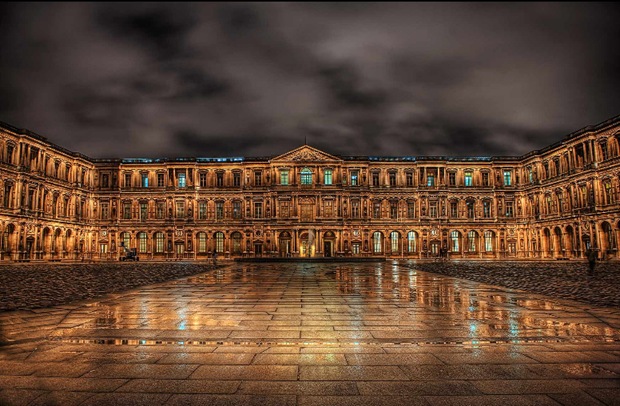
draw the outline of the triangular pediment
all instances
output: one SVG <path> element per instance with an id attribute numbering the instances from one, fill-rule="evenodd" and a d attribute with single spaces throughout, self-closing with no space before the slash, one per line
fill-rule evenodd
<path id="1" fill-rule="evenodd" d="M 304 145 L 271 159 L 271 162 L 332 162 L 341 161 L 341 159 L 337 157 L 310 146 L 308 145 Z"/>

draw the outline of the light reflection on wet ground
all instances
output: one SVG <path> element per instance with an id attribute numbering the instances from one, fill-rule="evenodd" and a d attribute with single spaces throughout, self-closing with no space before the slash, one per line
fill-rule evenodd
<path id="1" fill-rule="evenodd" d="M 398 267 L 388 263 L 366 264 L 238 264 L 209 273 L 128 293 L 76 308 L 65 317 L 52 334 L 58 340 L 141 340 L 145 342 L 184 341 L 209 343 L 218 342 L 267 342 L 275 344 L 308 343 L 420 343 L 501 341 L 516 342 L 543 340 L 595 340 L 612 341 L 620 339 L 620 333 L 579 306 L 570 302 L 553 300 L 525 293 Z"/>
<path id="2" fill-rule="evenodd" d="M 599 308 L 443 276 L 385 264 L 238 264 L 204 274 L 105 297 L 98 301 L 50 308 L 0 314 L 0 333 L 6 345 L 0 347 L 0 405 L 42 404 L 85 405 L 129 404 L 288 405 L 292 406 L 363 405 L 439 405 L 488 404 L 538 405 L 567 404 L 615 405 L 620 397 L 620 358 L 619 309 Z"/>

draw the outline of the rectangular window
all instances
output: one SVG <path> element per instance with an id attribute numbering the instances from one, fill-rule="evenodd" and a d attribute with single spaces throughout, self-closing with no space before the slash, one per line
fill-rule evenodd
<path id="1" fill-rule="evenodd" d="M 257 186 L 261 186 L 262 184 L 262 172 L 260 171 L 255 171 L 254 174 L 254 185 Z"/>
<path id="2" fill-rule="evenodd" d="M 185 215 L 185 209 L 184 202 L 182 201 L 177 201 L 176 204 L 176 218 L 183 218 Z"/>
<path id="3" fill-rule="evenodd" d="M 236 219 L 240 219 L 241 217 L 241 202 L 239 201 L 234 201 L 233 204 L 233 218 Z"/>
<path id="4" fill-rule="evenodd" d="M 144 188 L 148 188 L 149 184 L 148 174 L 143 174 L 141 175 L 142 183 L 141 181 L 143 189 Z"/>
<path id="5" fill-rule="evenodd" d="M 109 204 L 107 203 L 101 203 L 101 219 L 109 219 Z"/>
<path id="6" fill-rule="evenodd" d="M 428 175 L 427 176 L 427 185 L 428 187 L 432 187 L 435 186 L 435 179 L 434 175 L 430 174 Z"/>
<path id="7" fill-rule="evenodd" d="M 506 202 L 506 217 L 513 217 L 513 202 Z"/>
<path id="8" fill-rule="evenodd" d="M 280 184 L 283 185 L 289 185 L 289 172 L 286 170 L 282 170 L 280 173 Z"/>
<path id="9" fill-rule="evenodd" d="M 393 219 L 397 219 L 398 215 L 398 202 L 390 202 L 390 218 Z"/>
<path id="10" fill-rule="evenodd" d="M 491 202 L 489 201 L 483 201 L 483 217 L 486 218 L 490 218 L 491 216 Z"/>
<path id="11" fill-rule="evenodd" d="M 472 186 L 473 182 L 472 184 L 473 173 L 468 171 L 469 172 L 465 172 L 465 176 L 464 180 L 465 182 L 465 186 L 468 187 Z"/>
<path id="12" fill-rule="evenodd" d="M 199 202 L 199 219 L 201 220 L 205 220 L 207 217 L 207 203 L 203 201 Z"/>
<path id="13" fill-rule="evenodd" d="M 179 173 L 178 174 L 178 187 L 181 188 L 185 188 L 186 186 L 186 174 L 183 172 Z"/>
<path id="14" fill-rule="evenodd" d="M 102 188 L 106 188 L 109 187 L 109 176 L 107 174 L 103 174 L 102 176 L 102 180 L 101 184 Z"/>
<path id="15" fill-rule="evenodd" d="M 351 175 L 350 173 L 351 179 L 351 186 L 357 186 L 358 184 L 358 180 L 359 172 L 357 171 L 351 171 Z"/>
<path id="16" fill-rule="evenodd" d="M 148 217 L 148 204 L 146 203 L 140 203 L 140 220 L 142 221 L 146 221 Z"/>
<path id="17" fill-rule="evenodd" d="M 312 183 L 312 171 L 306 168 L 301 171 L 301 184 L 304 185 L 311 185 Z"/>
<path id="18" fill-rule="evenodd" d="M 100 244 L 100 253 L 103 254 L 107 254 L 108 250 L 108 246 L 107 243 L 104 243 Z"/>
<path id="19" fill-rule="evenodd" d="M 430 202 L 429 205 L 429 216 L 432 218 L 437 218 L 438 214 L 438 209 L 437 211 L 438 206 L 437 202 Z"/>
<path id="20" fill-rule="evenodd" d="M 407 205 L 407 216 L 410 220 L 411 219 L 415 218 L 415 203 L 413 202 L 408 202 Z"/>
<path id="21" fill-rule="evenodd" d="M 373 218 L 377 218 L 375 219 L 381 218 L 381 203 L 377 201 L 373 202 Z"/>
<path id="22" fill-rule="evenodd" d="M 456 173 L 454 172 L 449 172 L 448 174 L 449 186 L 456 186 Z"/>
<path id="23" fill-rule="evenodd" d="M 157 176 L 157 186 L 159 187 L 163 187 L 165 186 L 164 179 L 164 174 L 162 173 L 158 173 Z"/>
<path id="24" fill-rule="evenodd" d="M 373 173 L 372 174 L 372 186 L 379 186 L 379 173 L 375 173 L 377 172 Z"/>
<path id="25" fill-rule="evenodd" d="M 359 206 L 360 208 L 360 203 L 358 200 L 354 200 L 352 201 L 351 202 L 351 217 L 354 218 L 358 218 L 360 217 L 360 213 Z"/>
<path id="26" fill-rule="evenodd" d="M 199 175 L 199 183 L 201 188 L 203 188 L 207 187 L 207 173 L 203 172 L 202 171 Z"/>
<path id="27" fill-rule="evenodd" d="M 289 201 L 281 201 L 280 204 L 280 217 L 284 218 L 288 218 L 290 215 L 290 210 Z"/>
<path id="28" fill-rule="evenodd" d="M 165 203 L 163 202 L 157 202 L 156 205 L 156 218 L 159 219 L 163 219 L 165 216 Z"/>
<path id="29" fill-rule="evenodd" d="M 392 187 L 396 186 L 396 173 L 394 172 L 390 172 L 389 175 L 389 185 Z"/>
<path id="30" fill-rule="evenodd" d="M 332 217 L 333 215 L 333 201 L 331 200 L 325 200 L 323 203 L 323 216 L 326 217 Z"/>
<path id="31" fill-rule="evenodd" d="M 512 184 L 511 180 L 512 172 L 508 170 L 505 170 L 504 173 L 504 185 L 507 186 L 511 186 Z"/>
<path id="32" fill-rule="evenodd" d="M 455 201 L 451 201 L 450 204 L 450 217 L 453 218 L 457 218 L 458 216 L 458 203 Z"/>
<path id="33" fill-rule="evenodd" d="M 406 183 L 407 187 L 412 187 L 413 185 L 413 173 L 411 172 L 407 172 L 406 175 Z"/>
<path id="34" fill-rule="evenodd" d="M 327 185 L 332 185 L 332 170 L 328 169 L 327 168 L 324 172 L 324 184 Z"/>
<path id="35" fill-rule="evenodd" d="M 262 203 L 260 202 L 255 202 L 254 205 L 254 218 L 262 218 Z"/>
<path id="36" fill-rule="evenodd" d="M 131 187 L 131 175 L 130 173 L 126 173 L 125 176 L 125 187 L 127 188 Z"/>
<path id="37" fill-rule="evenodd" d="M 489 186 L 489 173 L 487 172 L 483 172 L 482 175 L 482 186 L 487 187 Z"/>
<path id="38" fill-rule="evenodd" d="M 224 173 L 222 172 L 217 172 L 216 175 L 216 186 L 219 187 L 223 187 L 224 185 Z"/>
<path id="39" fill-rule="evenodd" d="M 238 172 L 234 172 L 233 175 L 233 186 L 237 187 L 241 186 L 240 185 L 241 174 Z"/>
<path id="40" fill-rule="evenodd" d="M 301 205 L 300 206 L 300 220 L 305 222 L 312 221 L 313 221 L 314 218 L 313 213 L 314 209 L 313 205 L 309 204 L 303 204 Z"/>
<path id="41" fill-rule="evenodd" d="M 123 218 L 126 219 L 131 219 L 131 203 L 124 203 L 123 206 Z"/>
<path id="42" fill-rule="evenodd" d="M 219 220 L 223 219 L 224 217 L 224 202 L 223 202 L 219 201 L 221 202 L 216 202 L 216 219 Z"/>

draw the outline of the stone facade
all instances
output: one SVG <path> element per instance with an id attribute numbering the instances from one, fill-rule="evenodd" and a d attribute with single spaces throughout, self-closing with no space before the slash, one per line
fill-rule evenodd
<path id="1" fill-rule="evenodd" d="M 266 158 L 95 159 L 58 147 L 39 135 L 0 122 L 0 261 L 118 260 L 125 246 L 137 249 L 140 260 L 209 259 L 216 251 L 219 257 L 270 256 L 288 257 L 333 256 L 381 256 L 419 259 L 442 255 L 462 259 L 562 259 L 583 258 L 586 248 L 596 248 L 601 259 L 619 259 L 617 244 L 620 234 L 620 116 L 575 132 L 555 144 L 519 157 L 385 157 L 335 156 L 306 145 L 282 155 Z"/>

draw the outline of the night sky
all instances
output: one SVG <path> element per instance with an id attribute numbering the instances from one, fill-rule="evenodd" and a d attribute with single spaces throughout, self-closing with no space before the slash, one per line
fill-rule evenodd
<path id="1" fill-rule="evenodd" d="M 487 156 L 494 155 L 519 155 L 553 144 L 572 132 L 620 115 L 620 8 L 612 3 L 132 3 L 70 3 L 4 3 L 0 4 L 0 121 L 36 132 L 56 144 L 91 157 L 200 157 L 275 156 L 306 143 L 333 154 L 398 156 L 409 155 Z"/>

